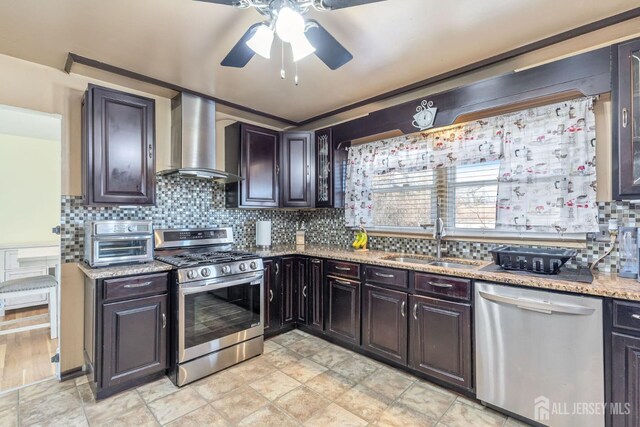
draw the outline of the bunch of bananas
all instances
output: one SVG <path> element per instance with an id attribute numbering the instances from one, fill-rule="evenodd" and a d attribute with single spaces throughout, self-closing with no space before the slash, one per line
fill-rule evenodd
<path id="1" fill-rule="evenodd" d="M 361 228 L 356 235 L 356 236 L 352 244 L 353 248 L 356 249 L 365 249 L 368 241 L 368 236 L 365 229 Z"/>

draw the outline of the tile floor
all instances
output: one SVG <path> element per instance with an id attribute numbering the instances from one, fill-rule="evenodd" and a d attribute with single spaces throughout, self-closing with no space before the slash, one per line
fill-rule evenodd
<path id="1" fill-rule="evenodd" d="M 475 426 L 515 427 L 523 424 L 447 390 L 302 332 L 296 330 L 266 341 L 263 355 L 179 389 L 166 378 L 98 402 L 93 399 L 86 377 L 64 382 L 48 381 L 0 396 L 0 426 L 58 425 L 63 426 L 174 426 L 305 426 L 314 427 L 341 426 L 419 426 L 462 427 Z"/>

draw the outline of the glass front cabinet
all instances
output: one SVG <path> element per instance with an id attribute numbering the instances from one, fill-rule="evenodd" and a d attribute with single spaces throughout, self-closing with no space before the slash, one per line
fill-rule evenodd
<path id="1" fill-rule="evenodd" d="M 634 199 L 640 199 L 640 39 L 618 45 L 617 66 L 617 89 L 614 85 L 613 98 L 613 105 L 614 153 L 614 165 L 613 188 L 615 200 Z"/>
<path id="2" fill-rule="evenodd" d="M 333 207 L 333 179 L 332 164 L 333 158 L 332 135 L 331 129 L 324 129 L 315 132 L 316 145 L 316 199 L 315 203 L 316 207 Z"/>

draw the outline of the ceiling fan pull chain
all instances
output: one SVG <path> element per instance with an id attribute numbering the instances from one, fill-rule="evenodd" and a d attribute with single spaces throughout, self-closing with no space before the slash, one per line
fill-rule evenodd
<path id="1" fill-rule="evenodd" d="M 280 73 L 281 79 L 285 79 L 286 75 L 286 73 L 284 67 L 284 43 L 285 42 L 281 41 L 281 69 Z"/>

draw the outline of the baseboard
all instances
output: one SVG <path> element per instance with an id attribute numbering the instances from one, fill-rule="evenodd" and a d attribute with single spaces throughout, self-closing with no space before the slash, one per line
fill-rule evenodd
<path id="1" fill-rule="evenodd" d="M 82 367 L 78 367 L 70 370 L 65 371 L 60 374 L 60 381 L 65 381 L 79 377 L 85 374 L 85 372 Z"/>

